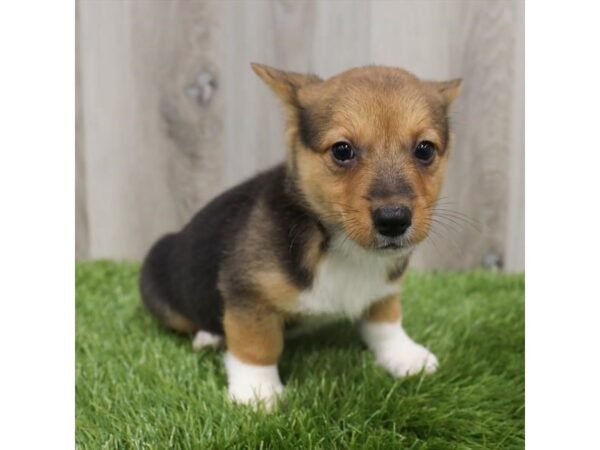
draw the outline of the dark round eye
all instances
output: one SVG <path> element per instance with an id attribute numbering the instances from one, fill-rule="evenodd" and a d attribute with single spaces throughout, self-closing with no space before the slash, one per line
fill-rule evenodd
<path id="1" fill-rule="evenodd" d="M 435 157 L 436 149 L 435 145 L 429 141 L 420 141 L 417 145 L 414 151 L 415 157 L 422 163 L 427 165 L 431 163 Z"/>
<path id="2" fill-rule="evenodd" d="M 352 145 L 347 142 L 338 142 L 333 145 L 331 149 L 333 157 L 336 162 L 344 164 L 354 159 L 356 155 Z"/>

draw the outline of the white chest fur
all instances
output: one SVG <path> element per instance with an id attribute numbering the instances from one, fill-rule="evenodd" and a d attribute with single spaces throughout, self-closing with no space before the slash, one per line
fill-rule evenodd
<path id="1" fill-rule="evenodd" d="M 365 309 L 374 302 L 399 291 L 398 283 L 389 283 L 389 274 L 391 269 L 408 256 L 407 252 L 386 252 L 366 250 L 349 239 L 340 236 L 332 238 L 327 255 L 319 265 L 311 288 L 301 293 L 297 303 L 297 313 L 309 316 L 321 316 L 344 317 L 352 319 L 358 318 Z"/>

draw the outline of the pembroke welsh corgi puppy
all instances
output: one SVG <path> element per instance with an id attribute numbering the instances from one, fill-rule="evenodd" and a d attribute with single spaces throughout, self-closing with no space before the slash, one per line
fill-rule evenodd
<path id="1" fill-rule="evenodd" d="M 460 91 L 461 79 L 442 82 L 424 81 L 400 68 L 370 66 L 352 69 L 325 80 L 317 76 L 283 71 L 253 63 L 253 71 L 274 91 L 283 103 L 286 120 L 285 138 L 287 150 L 285 162 L 221 194 L 201 209 L 181 231 L 162 237 L 151 249 L 143 264 L 140 283 L 141 295 L 148 310 L 163 324 L 178 331 L 193 334 L 193 348 L 224 345 L 229 394 L 234 401 L 271 408 L 283 389 L 277 366 L 287 336 L 320 323 L 347 318 L 358 321 L 361 336 L 379 364 L 397 377 L 436 370 L 438 361 L 431 352 L 411 339 L 402 328 L 399 292 L 401 280 L 415 246 L 427 237 L 432 221 L 432 209 L 440 192 L 449 154 L 449 107 Z"/>

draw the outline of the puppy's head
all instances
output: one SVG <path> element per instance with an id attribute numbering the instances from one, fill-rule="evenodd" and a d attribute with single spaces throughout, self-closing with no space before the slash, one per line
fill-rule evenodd
<path id="1" fill-rule="evenodd" d="M 270 86 L 283 102 L 287 118 L 286 137 L 289 149 L 288 166 L 308 204 L 328 227 L 342 231 L 362 247 L 376 249 L 410 248 L 425 238 L 430 228 L 432 207 L 440 191 L 448 157 L 449 139 L 448 108 L 460 91 L 461 79 L 442 82 L 423 81 L 402 69 L 374 66 L 352 69 L 324 81 L 316 76 L 281 71 L 262 65 L 252 64 L 254 71 Z"/>

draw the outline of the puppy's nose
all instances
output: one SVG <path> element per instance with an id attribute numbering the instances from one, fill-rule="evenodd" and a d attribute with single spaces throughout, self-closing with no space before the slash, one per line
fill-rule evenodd
<path id="1" fill-rule="evenodd" d="M 378 208 L 372 212 L 372 218 L 375 229 L 381 234 L 388 237 L 396 237 L 402 235 L 410 226 L 412 222 L 412 214 L 411 209 L 406 206 L 402 205 L 400 206 L 389 206 Z"/>

